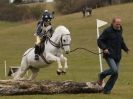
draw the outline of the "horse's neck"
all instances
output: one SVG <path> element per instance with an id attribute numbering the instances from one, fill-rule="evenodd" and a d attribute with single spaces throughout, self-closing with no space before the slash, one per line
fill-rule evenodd
<path id="1" fill-rule="evenodd" d="M 52 50 L 57 50 L 58 48 L 54 46 L 51 42 L 52 42 L 58 45 L 60 44 L 61 35 L 59 34 L 53 34 L 53 36 L 49 39 L 51 40 L 46 41 L 45 44 L 45 51 L 46 49 L 50 51 L 50 50 L 54 51 Z"/>
<path id="2" fill-rule="evenodd" d="M 57 44 L 61 43 L 60 42 L 61 35 L 57 33 L 57 34 L 54 33 L 52 37 L 49 39 L 51 40 Z"/>
<path id="3" fill-rule="evenodd" d="M 49 52 L 53 54 L 57 54 L 58 53 L 60 49 L 52 45 L 50 41 L 51 40 L 53 42 L 56 44 L 59 44 L 60 42 L 61 36 L 59 35 L 54 35 L 50 38 L 51 39 L 45 42 L 45 51 L 43 52 Z"/>

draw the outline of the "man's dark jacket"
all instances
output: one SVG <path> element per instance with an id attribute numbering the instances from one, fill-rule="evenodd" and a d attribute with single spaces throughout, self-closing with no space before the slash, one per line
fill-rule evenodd
<path id="1" fill-rule="evenodd" d="M 109 58 L 113 58 L 116 62 L 119 62 L 121 58 L 121 49 L 122 49 L 127 52 L 128 52 L 128 49 L 125 43 L 124 42 L 122 35 L 122 28 L 121 26 L 121 30 L 115 30 L 112 25 L 110 27 L 106 28 L 100 36 L 97 41 L 98 42 L 98 46 L 102 49 L 104 50 L 107 49 L 109 50 L 109 54 L 105 54 L 105 53 L 103 54 L 104 58 L 111 57 Z"/>

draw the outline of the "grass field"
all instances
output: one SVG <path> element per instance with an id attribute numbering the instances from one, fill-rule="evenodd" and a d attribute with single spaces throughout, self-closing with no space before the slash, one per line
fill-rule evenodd
<path id="1" fill-rule="evenodd" d="M 133 8 L 133 3 L 129 3 L 131 4 L 116 5 L 114 6 L 101 8 L 93 10 L 93 13 L 91 17 L 86 18 L 82 18 L 82 14 L 80 13 L 70 14 L 72 15 L 60 16 L 56 17 L 53 21 L 53 23 L 55 27 L 59 25 L 64 25 L 69 28 L 70 32 L 71 30 L 72 42 L 71 49 L 73 49 L 77 47 L 83 47 L 92 50 L 97 51 L 96 36 L 96 19 L 102 19 L 108 22 L 111 22 L 111 19 L 116 16 L 120 16 L 122 18 L 123 22 L 124 33 L 123 35 L 128 46 L 130 50 L 130 52 L 128 55 L 124 53 L 123 54 L 123 58 L 120 65 L 120 71 L 119 78 L 111 94 L 110 95 L 96 94 L 72 94 L 50 95 L 32 95 L 26 96 L 28 95 L 20 96 L 0 96 L 0 99 L 24 99 L 22 98 L 29 99 L 131 99 L 133 96 L 133 76 L 132 78 L 133 72 L 133 33 L 133 12 L 132 14 Z M 9 79 L 4 77 L 4 60 L 7 60 L 7 64 L 8 66 L 13 65 L 19 65 L 21 61 L 22 53 L 23 55 L 24 51 L 30 47 L 34 46 L 34 42 L 35 42 L 33 34 L 35 30 L 36 24 L 36 22 L 28 23 L 27 24 L 23 23 L 0 22 L 0 79 Z M 54 80 L 58 81 L 71 80 L 83 82 L 86 81 L 93 81 L 97 80 L 97 75 L 100 70 L 99 69 L 99 65 L 98 56 L 82 51 L 76 51 L 78 52 L 67 54 L 68 59 L 69 69 L 67 74 L 63 76 L 57 76 L 56 73 L 57 64 L 55 63 L 50 66 L 51 67 L 41 69 L 37 78 L 37 80 Z M 105 62 L 104 63 L 104 68 L 108 68 Z"/>

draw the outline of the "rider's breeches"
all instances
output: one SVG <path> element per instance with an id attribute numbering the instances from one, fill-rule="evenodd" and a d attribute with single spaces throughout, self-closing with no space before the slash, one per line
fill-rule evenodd
<path id="1" fill-rule="evenodd" d="M 36 40 L 35 44 L 38 45 L 40 44 L 41 40 L 42 39 L 38 36 L 36 36 Z"/>
<path id="2" fill-rule="evenodd" d="M 34 36 L 36 37 L 35 48 L 35 54 L 39 54 L 39 45 L 41 41 L 40 37 L 38 36 Z"/>

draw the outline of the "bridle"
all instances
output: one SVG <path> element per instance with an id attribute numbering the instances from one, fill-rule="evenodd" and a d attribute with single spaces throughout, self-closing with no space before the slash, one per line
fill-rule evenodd
<path id="1" fill-rule="evenodd" d="M 69 46 L 71 44 L 63 44 L 63 36 L 69 35 L 71 34 L 65 34 L 61 36 L 60 43 L 58 44 L 54 42 L 49 38 L 48 39 L 49 41 L 54 47 L 59 48 L 63 48 L 65 46 Z"/>

